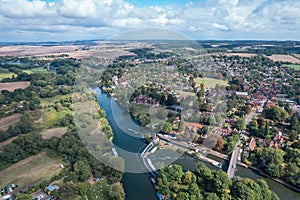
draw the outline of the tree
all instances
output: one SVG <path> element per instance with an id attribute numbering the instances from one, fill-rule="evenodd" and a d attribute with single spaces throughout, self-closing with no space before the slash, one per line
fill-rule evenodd
<path id="1" fill-rule="evenodd" d="M 77 177 L 78 181 L 82 181 L 81 182 L 86 180 L 87 179 L 91 176 L 90 166 L 84 162 L 82 161 L 78 161 L 74 164 L 73 169 L 74 167 L 74 171 Z"/>
<path id="2" fill-rule="evenodd" d="M 268 119 L 274 120 L 275 121 L 280 122 L 284 121 L 287 117 L 288 116 L 287 112 L 283 110 L 279 107 L 275 106 L 272 106 L 272 107 L 264 109 L 263 114 L 264 117 Z"/>
<path id="3" fill-rule="evenodd" d="M 190 199 L 189 194 L 185 192 L 181 192 L 177 195 L 176 200 L 186 200 Z"/>
<path id="4" fill-rule="evenodd" d="M 234 181 L 231 191 L 232 196 L 234 199 L 253 200 L 263 200 L 262 198 L 260 186 L 251 179 L 247 178 L 241 178 Z"/>
<path id="5" fill-rule="evenodd" d="M 214 181 L 212 183 L 212 187 L 214 190 L 214 192 L 218 192 L 216 193 L 221 194 L 224 189 L 229 189 L 231 185 L 231 180 L 230 180 L 225 172 L 221 170 L 217 170 L 219 171 L 214 171 L 214 179 L 213 177 Z"/>
<path id="6" fill-rule="evenodd" d="M 272 192 L 269 188 L 269 187 L 267 183 L 264 179 L 259 179 L 256 181 L 258 185 L 259 185 L 261 189 L 262 199 L 265 200 L 273 200 L 272 197 Z"/>
<path id="7" fill-rule="evenodd" d="M 177 103 L 177 98 L 171 94 L 169 94 L 167 98 L 166 105 L 169 106 L 176 105 Z"/>
<path id="8" fill-rule="evenodd" d="M 120 183 L 116 183 L 112 184 L 109 188 L 109 196 L 111 200 L 124 200 L 125 196 L 125 194 L 123 188 Z"/>
<path id="9" fill-rule="evenodd" d="M 217 142 L 215 146 L 215 148 L 217 151 L 221 151 L 224 147 L 224 140 L 219 134 Z"/>
<path id="10" fill-rule="evenodd" d="M 234 127 L 239 130 L 243 130 L 246 129 L 245 119 L 239 118 L 236 122 L 236 123 Z"/>
<path id="11" fill-rule="evenodd" d="M 172 130 L 172 125 L 168 122 L 166 122 L 166 124 L 165 122 L 161 128 L 161 132 L 164 133 L 170 133 Z"/>

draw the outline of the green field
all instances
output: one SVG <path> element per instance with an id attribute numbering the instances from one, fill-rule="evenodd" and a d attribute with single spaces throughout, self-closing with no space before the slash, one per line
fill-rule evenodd
<path id="1" fill-rule="evenodd" d="M 0 68 L 0 81 L 5 78 L 12 78 L 13 74 L 16 78 L 17 76 L 17 74 L 15 74 L 9 71 L 8 69 L 4 68 Z"/>
<path id="2" fill-rule="evenodd" d="M 0 173 L 0 188 L 4 188 L 3 187 L 13 183 L 18 184 L 20 188 L 27 187 L 31 185 L 36 184 L 44 180 L 49 179 L 60 172 L 61 169 L 59 165 L 63 163 L 60 158 L 54 158 L 48 156 L 46 152 L 42 152 L 42 153 L 32 156 L 20 161 L 5 169 Z"/>
<path id="3" fill-rule="evenodd" d="M 300 65 L 290 64 L 286 64 L 283 66 L 292 68 L 298 71 L 299 69 L 300 71 Z"/>
<path id="4" fill-rule="evenodd" d="M 47 108 L 43 109 L 43 115 L 42 113 L 43 122 L 46 127 L 51 127 L 51 126 L 56 124 L 60 122 L 60 120 L 62 120 L 65 115 L 70 114 L 71 114 L 71 111 L 69 109 L 65 108 L 64 108 L 60 111 L 59 112 L 55 110 L 55 109 L 51 107 L 52 108 Z"/>
<path id="5" fill-rule="evenodd" d="M 216 85 L 217 84 L 226 86 L 230 85 L 228 83 L 228 81 L 220 80 L 221 79 L 209 78 L 197 78 L 195 79 L 196 85 L 196 86 L 200 86 L 201 83 L 204 83 L 205 87 L 212 88 L 214 88 Z"/>
<path id="6" fill-rule="evenodd" d="M 23 70 L 23 72 L 28 74 L 37 73 L 44 73 L 48 71 L 46 69 L 42 67 L 37 67 L 39 68 L 34 68 L 26 70 Z"/>

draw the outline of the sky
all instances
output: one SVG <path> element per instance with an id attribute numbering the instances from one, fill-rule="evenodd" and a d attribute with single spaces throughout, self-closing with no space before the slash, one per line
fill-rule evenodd
<path id="1" fill-rule="evenodd" d="M 0 42 L 29 42 L 52 41 L 65 41 L 99 39 L 107 39 L 117 35 L 121 35 L 126 38 L 126 32 L 130 31 L 146 29 L 158 34 L 157 29 L 162 29 L 178 33 L 195 40 L 300 40 L 300 0 L 179 0 L 61 0 L 0 0 Z"/>

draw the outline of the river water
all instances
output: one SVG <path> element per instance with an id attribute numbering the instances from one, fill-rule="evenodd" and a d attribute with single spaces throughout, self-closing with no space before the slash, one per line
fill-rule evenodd
<path id="1" fill-rule="evenodd" d="M 149 174 L 144 171 L 144 167 L 140 158 L 137 153 L 141 151 L 146 145 L 142 138 L 136 136 L 127 129 L 131 129 L 143 133 L 149 133 L 149 130 L 142 128 L 135 123 L 127 112 L 125 112 L 113 98 L 108 98 L 106 94 L 102 94 L 99 88 L 97 90 L 97 97 L 100 107 L 105 110 L 108 122 L 112 128 L 114 135 L 113 143 L 116 147 L 119 156 L 123 157 L 125 161 L 125 169 L 127 172 L 123 175 L 122 181 L 126 195 L 126 200 L 153 200 L 157 199 L 155 189 L 150 179 Z M 237 169 L 236 175 L 253 179 L 262 178 L 266 180 L 271 190 L 272 190 L 283 200 L 287 199 L 290 200 L 300 200 L 300 193 L 295 192 L 280 184 L 270 179 L 265 178 L 249 169 L 238 166 Z M 188 156 L 182 156 L 174 162 L 174 163 L 182 166 L 184 170 L 194 170 L 196 163 L 195 159 Z M 212 157 L 215 159 L 223 163 L 222 169 L 226 171 L 229 163 L 218 158 Z M 172 153 L 165 151 L 166 156 L 164 160 L 169 158 L 172 162 L 174 159 Z M 154 156 L 150 159 L 153 161 L 158 160 L 156 161 L 162 160 L 162 156 L 156 157 Z M 212 169 L 219 169 L 212 165 L 204 162 L 205 165 Z"/>

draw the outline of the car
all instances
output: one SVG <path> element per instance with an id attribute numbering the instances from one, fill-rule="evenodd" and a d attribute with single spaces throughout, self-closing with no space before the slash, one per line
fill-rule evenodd
<path id="1" fill-rule="evenodd" d="M 236 168 L 236 166 L 234 165 L 232 165 L 232 168 Z"/>

